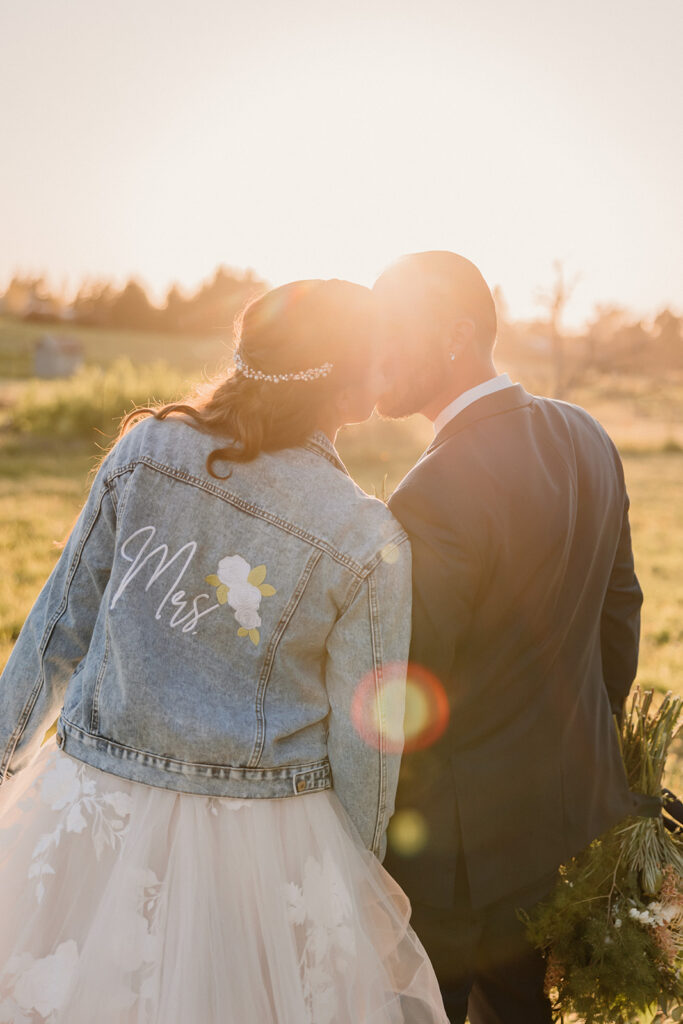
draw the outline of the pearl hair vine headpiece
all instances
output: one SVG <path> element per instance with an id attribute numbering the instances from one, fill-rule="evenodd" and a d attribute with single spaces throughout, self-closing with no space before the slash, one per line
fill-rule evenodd
<path id="1" fill-rule="evenodd" d="M 244 376 L 250 379 L 275 383 L 295 381 L 308 381 L 325 377 L 329 374 L 333 367 L 332 363 L 327 362 L 319 366 L 300 371 L 278 374 L 268 374 L 251 367 L 243 361 L 238 352 L 234 352 L 234 363 L 237 370 Z"/>

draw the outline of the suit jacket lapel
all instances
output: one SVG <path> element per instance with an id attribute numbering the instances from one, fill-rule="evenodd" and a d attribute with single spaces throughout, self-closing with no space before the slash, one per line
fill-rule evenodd
<path id="1" fill-rule="evenodd" d="M 477 400 L 460 412 L 441 429 L 425 452 L 425 456 L 433 451 L 447 440 L 474 423 L 484 419 L 499 415 L 531 404 L 533 398 L 519 383 Z"/>

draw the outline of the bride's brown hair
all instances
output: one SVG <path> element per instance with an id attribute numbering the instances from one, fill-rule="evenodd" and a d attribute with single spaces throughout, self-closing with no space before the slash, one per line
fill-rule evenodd
<path id="1" fill-rule="evenodd" d="M 139 408 L 124 417 L 119 438 L 141 417 L 151 415 L 160 420 L 177 413 L 189 417 L 198 430 L 226 439 L 227 443 L 211 452 L 207 460 L 207 470 L 216 478 L 224 478 L 214 471 L 216 461 L 248 462 L 262 453 L 300 445 L 311 435 L 339 390 L 364 377 L 376 335 L 372 294 L 366 287 L 340 280 L 303 280 L 282 286 L 249 303 L 236 322 L 236 352 L 245 368 L 271 376 L 299 373 L 331 363 L 329 374 L 312 379 L 277 381 L 255 379 L 234 366 L 211 387 L 200 389 L 183 401 L 152 408 Z"/>

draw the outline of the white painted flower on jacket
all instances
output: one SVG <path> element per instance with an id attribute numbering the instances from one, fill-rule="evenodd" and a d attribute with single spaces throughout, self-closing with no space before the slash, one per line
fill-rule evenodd
<path id="1" fill-rule="evenodd" d="M 249 630 L 256 629 L 260 626 L 262 621 L 258 612 L 254 609 L 242 607 L 238 607 L 235 611 L 235 617 L 240 626 Z"/>
<path id="2" fill-rule="evenodd" d="M 262 621 L 259 613 L 260 603 L 263 596 L 273 596 L 276 592 L 275 588 L 264 582 L 267 572 L 266 566 L 262 564 L 253 568 L 241 555 L 224 556 L 219 562 L 217 573 L 206 577 L 206 582 L 216 587 L 216 599 L 221 604 L 227 604 L 234 610 L 235 618 L 239 625 L 238 636 L 249 636 L 254 645 L 258 645 L 260 638 L 259 628 Z"/>

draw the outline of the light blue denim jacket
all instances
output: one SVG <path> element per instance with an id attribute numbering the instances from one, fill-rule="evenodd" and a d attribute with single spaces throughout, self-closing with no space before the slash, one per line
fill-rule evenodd
<path id="1" fill-rule="evenodd" d="M 221 443 L 177 419 L 162 422 L 149 418 L 136 425 L 106 456 L 62 555 L 27 619 L 0 682 L 0 781 L 23 769 L 34 756 L 48 727 L 58 715 L 57 742 L 66 753 L 95 767 L 146 784 L 200 794 L 252 798 L 291 797 L 333 786 L 368 847 L 382 857 L 397 783 L 404 680 L 410 633 L 410 549 L 407 537 L 383 503 L 366 495 L 350 478 L 331 443 L 319 433 L 303 446 L 261 456 L 252 463 L 234 465 L 227 481 L 214 479 L 205 468 L 206 456 Z"/>

